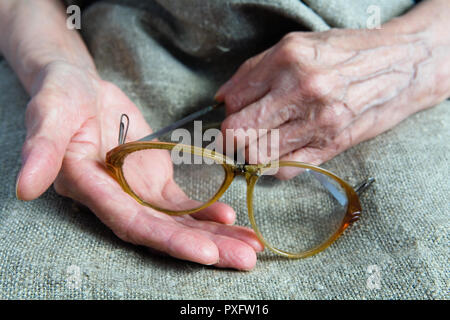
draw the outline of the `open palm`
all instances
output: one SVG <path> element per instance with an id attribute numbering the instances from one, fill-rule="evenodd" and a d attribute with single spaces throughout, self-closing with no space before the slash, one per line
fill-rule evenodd
<path id="1" fill-rule="evenodd" d="M 105 171 L 104 162 L 106 152 L 116 146 L 120 115 L 125 113 L 129 116 L 131 125 L 128 134 L 129 141 L 138 139 L 150 133 L 151 129 L 137 108 L 119 88 L 84 70 L 62 62 L 58 62 L 48 66 L 41 73 L 33 87 L 32 98 L 27 108 L 26 118 L 27 136 L 22 153 L 22 166 L 17 183 L 17 197 L 23 200 L 31 200 L 39 196 L 54 182 L 55 190 L 60 194 L 79 201 L 91 209 L 117 236 L 126 241 L 152 248 L 178 258 L 205 264 L 247 270 L 253 268 L 256 262 L 256 252 L 263 249 L 252 230 L 237 226 L 231 226 L 235 219 L 235 211 L 230 207 L 221 203 L 217 203 L 195 214 L 178 217 L 172 217 L 139 204 L 121 189 L 120 185 Z M 153 165 L 145 165 L 152 185 L 161 185 L 172 179 L 170 157 L 160 155 Z"/>

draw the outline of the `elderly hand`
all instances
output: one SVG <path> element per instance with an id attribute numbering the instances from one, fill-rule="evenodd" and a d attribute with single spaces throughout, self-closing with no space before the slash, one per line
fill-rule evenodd
<path id="1" fill-rule="evenodd" d="M 227 117 L 222 125 L 222 129 L 268 129 L 269 154 L 279 154 L 282 160 L 294 160 L 318 165 L 354 145 L 384 132 L 415 112 L 433 105 L 448 96 L 449 80 L 442 81 L 449 70 L 448 47 L 438 46 L 440 33 L 428 31 L 404 34 L 397 33 L 398 25 L 396 20 L 393 26 L 387 26 L 380 30 L 333 30 L 317 33 L 294 32 L 287 35 L 275 46 L 245 62 L 231 79 L 221 87 L 215 98 L 226 103 Z M 298 172 L 282 168 L 278 173 L 279 178 L 290 178 Z M 272 129 L 279 129 L 279 145 L 270 145 Z M 268 161 L 261 151 L 257 162 Z"/>
<path id="2" fill-rule="evenodd" d="M 30 200 L 37 198 L 54 182 L 54 187 L 59 194 L 75 199 L 90 208 L 120 239 L 157 250 L 178 258 L 205 264 L 247 270 L 253 268 L 256 262 L 256 252 L 264 249 L 251 229 L 229 225 L 235 221 L 235 211 L 228 206 L 218 203 L 202 211 L 189 216 L 173 217 L 141 205 L 121 189 L 120 185 L 107 173 L 105 166 L 105 154 L 117 145 L 119 120 L 123 112 L 129 116 L 131 125 L 128 134 L 129 140 L 138 139 L 149 134 L 151 130 L 138 109 L 119 88 L 99 78 L 91 56 L 78 33 L 66 28 L 65 7 L 58 1 L 1 0 L 0 5 L 0 50 L 17 74 L 31 98 L 26 111 L 27 136 L 22 151 L 22 165 L 16 182 L 16 194 L 19 199 Z M 173 186 L 172 163 L 169 157 L 159 157 L 155 162 L 146 164 L 144 172 L 148 175 L 150 185 Z M 169 194 L 169 198 L 180 201 L 180 197 Z M 152 189 L 154 195 L 158 197 L 158 192 Z"/>
<path id="3" fill-rule="evenodd" d="M 48 65 L 39 73 L 33 86 L 36 90 L 26 110 L 27 137 L 23 149 L 23 165 L 17 181 L 17 197 L 23 200 L 32 200 L 44 192 L 52 183 L 59 194 L 75 199 L 88 207 L 123 240 L 152 248 L 178 258 L 200 263 L 246 270 L 253 268 L 256 262 L 256 252 L 263 249 L 252 230 L 243 227 L 227 225 L 235 221 L 235 211 L 223 203 L 217 203 L 193 215 L 173 217 L 141 205 L 123 191 L 119 185 L 107 172 L 104 166 L 105 153 L 117 145 L 118 127 L 121 114 L 126 113 L 130 119 L 129 140 L 136 140 L 151 133 L 150 128 L 135 105 L 128 99 L 122 91 L 110 83 L 103 81 L 95 74 L 64 62 L 55 62 Z M 170 156 L 164 157 L 159 154 L 157 160 L 142 167 L 151 185 L 170 185 L 172 181 Z"/>

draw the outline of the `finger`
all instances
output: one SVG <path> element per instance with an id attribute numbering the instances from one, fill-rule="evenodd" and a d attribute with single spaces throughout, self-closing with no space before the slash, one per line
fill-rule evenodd
<path id="1" fill-rule="evenodd" d="M 76 179 L 72 179 L 71 189 L 65 192 L 66 195 L 85 204 L 98 216 L 100 220 L 113 230 L 115 234 L 124 240 L 136 244 L 147 246 L 166 253 L 176 258 L 209 265 L 217 263 L 219 259 L 219 250 L 212 240 L 200 233 L 176 222 L 170 216 L 143 206 L 138 203 L 121 189 L 120 185 L 93 161 L 84 160 L 72 165 L 68 160 L 64 164 L 64 172 L 70 172 L 70 166 L 76 165 L 79 172 L 85 172 L 90 174 L 81 174 Z M 61 175 L 61 180 L 54 187 L 61 192 L 67 184 L 63 182 L 68 178 Z"/>
<path id="2" fill-rule="evenodd" d="M 203 234 L 193 229 L 184 227 L 174 221 L 169 221 L 144 213 L 142 208 L 136 216 L 130 225 L 127 233 L 130 240 L 134 243 L 147 246 L 166 253 L 173 257 L 207 265 L 215 264 L 219 259 L 219 251 L 215 243 Z"/>
<path id="3" fill-rule="evenodd" d="M 280 161 L 294 161 L 303 162 L 315 165 L 319 165 L 324 162 L 329 160 L 354 145 L 373 136 L 367 135 L 367 128 L 374 124 L 373 120 L 378 118 L 376 111 L 372 114 L 367 112 L 366 117 L 355 120 L 357 121 L 350 122 L 352 118 L 352 112 L 345 109 L 347 108 L 341 105 L 337 105 L 330 109 L 332 112 L 326 114 L 328 115 L 322 118 L 321 132 L 325 134 L 319 139 L 313 134 L 310 136 L 310 140 L 318 140 L 315 142 L 310 142 L 297 150 L 284 154 Z M 289 179 L 299 174 L 301 170 L 289 167 L 281 167 L 277 175 L 279 179 Z M 326 132 L 327 128 L 326 123 L 336 121 L 332 118 L 337 118 L 337 115 L 340 115 L 340 119 L 334 129 L 338 134 L 334 136 L 330 132 Z M 314 133 L 312 129 L 305 128 L 305 135 L 309 132 Z M 343 111 L 347 111 L 346 115 Z M 378 131 L 380 126 L 377 127 Z"/>
<path id="4" fill-rule="evenodd" d="M 263 247 L 256 238 L 252 239 L 251 230 L 242 227 L 217 225 L 217 224 L 202 222 L 196 222 L 188 217 L 184 217 L 184 219 L 179 219 L 183 224 L 188 225 L 199 233 L 213 241 L 216 245 L 219 251 L 219 260 L 215 265 L 216 267 L 225 268 L 232 268 L 240 270 L 249 270 L 253 269 L 256 263 L 256 251 L 262 251 Z"/>
<path id="5" fill-rule="evenodd" d="M 250 246 L 242 241 L 179 223 L 170 216 L 140 205 L 122 190 L 115 180 L 98 167 L 98 163 L 85 161 L 72 164 L 68 160 L 64 164 L 63 172 L 70 172 L 69 166 L 77 166 L 78 170 L 90 173 L 81 175 L 74 179 L 70 190 L 67 195 L 85 204 L 108 226 L 123 240 L 142 245 L 164 252 L 174 257 L 207 265 L 216 264 L 221 267 L 227 267 L 245 270 L 252 269 L 256 262 L 255 250 Z M 63 183 L 65 177 L 61 175 L 61 180 Z M 59 183 L 54 186 L 59 188 Z"/>
<path id="6" fill-rule="evenodd" d="M 215 191 L 220 185 L 222 181 L 217 181 L 212 188 L 207 188 L 196 197 L 190 193 L 186 194 L 185 190 L 190 190 L 184 183 L 182 188 L 174 179 L 173 166 L 169 154 L 166 150 L 148 149 L 129 154 L 122 167 L 123 172 L 129 186 L 134 193 L 144 201 L 154 206 L 171 211 L 188 211 L 200 207 L 215 196 Z M 210 206 L 194 214 L 196 218 L 204 220 L 209 220 L 227 224 L 233 224 L 236 216 L 234 210 L 228 205 L 216 202 Z M 178 179 L 180 174 L 178 170 L 177 179 L 181 184 L 183 180 Z"/>
<path id="7" fill-rule="evenodd" d="M 256 257 L 255 250 L 248 244 L 240 240 L 214 233 L 204 229 L 199 229 L 199 226 L 194 224 L 190 226 L 172 221 L 161 220 L 155 216 L 151 216 L 147 214 L 139 214 L 133 220 L 128 233 L 135 243 L 141 244 L 163 251 L 176 258 L 195 262 L 208 265 L 214 264 L 220 267 L 233 268 L 241 270 L 249 270 L 253 268 L 256 263 Z"/>
<path id="8" fill-rule="evenodd" d="M 192 199 L 186 194 L 174 180 L 170 180 L 170 182 L 165 182 L 164 187 L 158 194 L 159 197 L 153 197 L 149 202 L 157 205 L 158 207 L 168 209 L 174 211 L 181 211 L 190 210 L 202 206 L 205 202 Z M 194 217 L 201 220 L 208 220 L 226 224 L 233 224 L 236 218 L 236 214 L 233 208 L 226 204 L 218 202 L 216 202 L 211 205 L 193 214 Z"/>
<path id="9" fill-rule="evenodd" d="M 226 109 L 227 115 L 237 112 L 243 108 L 263 97 L 271 90 L 272 81 L 276 74 L 270 67 L 266 67 L 263 60 L 255 67 L 239 79 L 234 81 L 233 84 L 224 96 L 224 100 L 226 105 Z"/>
<path id="10" fill-rule="evenodd" d="M 253 74 L 259 71 L 252 70 L 249 75 L 246 76 L 234 85 L 230 90 L 224 97 L 226 113 L 228 115 L 232 114 L 238 111 L 252 103 L 263 97 L 270 91 L 271 87 L 271 78 L 264 78 L 262 74 L 257 76 Z"/>
<path id="11" fill-rule="evenodd" d="M 26 115 L 27 136 L 22 149 L 22 166 L 17 178 L 16 187 L 16 194 L 18 199 L 25 200 L 31 200 L 36 198 L 42 194 L 54 181 L 60 169 L 67 145 L 75 131 L 79 128 L 81 123 L 80 116 L 71 111 L 66 106 L 66 102 L 58 96 L 43 94 L 37 94 L 30 102 L 27 108 Z"/>
<path id="12" fill-rule="evenodd" d="M 309 130 L 304 119 L 299 119 L 283 124 L 281 127 L 270 130 L 267 134 L 258 138 L 258 140 L 250 144 L 246 147 L 246 159 L 249 164 L 254 164 L 267 163 L 273 160 L 278 160 L 279 158 L 305 146 L 311 141 L 314 135 L 314 130 Z"/>
<path id="13" fill-rule="evenodd" d="M 232 144 L 227 141 L 232 137 L 234 140 L 234 144 L 238 144 L 239 147 L 248 145 L 256 141 L 260 137 L 268 132 L 264 130 L 276 129 L 286 122 L 305 117 L 305 113 L 303 109 L 287 101 L 285 97 L 279 95 L 275 92 L 271 90 L 265 97 L 254 103 L 246 107 L 240 111 L 229 116 L 223 121 L 221 128 L 226 141 L 223 145 L 227 146 Z"/>
<path id="14" fill-rule="evenodd" d="M 229 237 L 235 239 L 237 239 L 246 243 L 251 246 L 254 250 L 258 252 L 264 250 L 264 246 L 259 240 L 253 230 L 245 227 L 239 226 L 230 226 L 217 223 L 213 222 L 199 221 L 194 219 L 190 216 L 182 216 L 176 218 L 177 221 L 185 225 L 195 228 L 207 231 L 211 233 Z"/>
<path id="15" fill-rule="evenodd" d="M 250 58 L 243 63 L 238 69 L 234 75 L 224 84 L 220 87 L 215 96 L 216 101 L 223 101 L 225 96 L 233 86 L 237 83 L 250 71 L 263 59 L 268 50 L 267 50 L 259 54 Z"/>
<path id="16" fill-rule="evenodd" d="M 301 108 L 294 104 L 288 99 L 278 90 L 272 90 L 262 98 L 244 108 L 238 112 L 230 115 L 222 122 L 222 130 L 227 129 L 237 130 L 237 129 L 241 128 L 245 130 L 249 128 L 256 129 L 272 129 L 277 127 L 290 120 L 294 120 L 303 116 L 304 113 Z"/>
<path id="17" fill-rule="evenodd" d="M 233 208 L 226 204 L 220 202 L 216 202 L 201 211 L 190 215 L 196 219 L 203 220 L 214 221 L 223 224 L 229 225 L 234 224 L 236 218 L 236 214 Z"/>
<path id="18" fill-rule="evenodd" d="M 218 249 L 219 254 L 219 258 L 218 262 L 214 264 L 216 267 L 227 268 L 232 268 L 240 270 L 249 270 L 253 269 L 256 263 L 256 254 L 254 246 L 260 251 L 263 249 L 263 246 L 252 240 L 248 229 L 243 228 L 226 226 L 203 222 L 198 221 L 197 223 L 188 217 L 178 217 L 178 221 L 188 226 L 194 230 L 197 235 L 201 235 L 213 241 Z M 248 240 L 252 245 L 247 242 Z M 245 239 L 246 241 L 240 240 Z"/>
<path id="19" fill-rule="evenodd" d="M 223 236 L 217 235 L 213 235 L 212 239 L 216 245 L 219 250 L 219 262 L 215 264 L 216 267 L 225 268 L 232 268 L 240 270 L 250 270 L 254 268 L 257 260 L 256 253 L 252 247 L 243 242 L 239 240 L 233 239 Z"/>

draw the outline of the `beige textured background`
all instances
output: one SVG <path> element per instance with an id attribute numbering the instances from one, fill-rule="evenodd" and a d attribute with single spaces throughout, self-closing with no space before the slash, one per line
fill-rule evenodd
<path id="1" fill-rule="evenodd" d="M 25 137 L 24 112 L 28 98 L 5 61 L 0 61 L 0 174 L 4 186 L 0 190 L 0 298 L 130 298 L 241 299 L 406 298 L 449 298 L 449 158 L 450 124 L 449 101 L 411 117 L 392 130 L 349 150 L 324 165 L 352 183 L 372 175 L 378 181 L 361 199 L 365 212 L 357 223 L 327 250 L 311 258 L 293 261 L 280 258 L 268 252 L 261 253 L 255 270 L 248 272 L 221 270 L 151 254 L 144 248 L 133 246 L 119 240 L 92 213 L 74 210 L 70 199 L 59 197 L 52 189 L 33 202 L 16 201 L 14 194 L 15 177 L 20 167 L 20 149 Z M 309 7 L 297 1 L 218 1 L 198 2 L 194 10 L 189 10 L 187 1 L 168 1 L 113 1 L 124 5 L 99 4 L 86 9 L 82 24 L 82 31 L 103 77 L 116 83 L 138 104 L 153 127 L 157 128 L 200 106 L 209 99 L 220 82 L 230 74 L 243 59 L 275 42 L 286 31 L 300 29 L 324 30 L 331 26 L 342 27 L 360 27 L 365 20 L 364 11 L 368 4 L 378 3 L 384 12 L 391 12 L 384 19 L 400 14 L 411 5 L 411 1 L 304 1 Z M 247 218 L 242 191 L 245 186 L 236 182 L 223 199 L 238 209 L 239 221 L 245 225 Z M 381 289 L 372 291 L 367 286 L 368 268 L 374 264 L 380 269 Z M 79 287 L 74 288 L 69 285 L 79 270 Z"/>

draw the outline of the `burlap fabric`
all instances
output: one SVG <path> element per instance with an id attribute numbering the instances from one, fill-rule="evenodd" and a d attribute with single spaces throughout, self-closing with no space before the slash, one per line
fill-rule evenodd
<path id="1" fill-rule="evenodd" d="M 360 221 L 327 250 L 311 258 L 293 261 L 280 258 L 266 251 L 260 255 L 256 268 L 250 272 L 222 270 L 151 254 L 146 249 L 122 242 L 91 213 L 75 210 L 70 199 L 60 197 L 52 189 L 33 202 L 22 202 L 15 199 L 15 178 L 20 166 L 20 149 L 25 137 L 24 112 L 28 97 L 4 60 L 0 62 L 0 118 L 1 174 L 3 186 L 0 191 L 0 297 L 25 299 L 100 298 L 206 299 L 213 298 L 271 299 L 372 298 L 399 299 L 448 298 L 449 163 L 450 119 L 447 102 L 411 117 L 392 130 L 357 146 L 324 165 L 352 183 L 373 175 L 378 181 L 361 199 L 365 211 Z M 410 8 L 412 1 L 369 0 L 365 1 L 311 0 L 301 2 L 296 0 L 134 1 L 102 1 L 83 9 L 82 32 L 103 77 L 121 87 L 142 110 L 150 124 L 156 129 L 208 103 L 219 84 L 231 74 L 243 60 L 275 43 L 284 33 L 295 30 L 325 30 L 330 27 L 365 27 L 368 5 L 380 5 L 382 22 L 401 14 Z M 236 208 L 239 214 L 238 223 L 247 224 L 244 185 L 241 181 L 232 186 L 223 199 Z"/>

